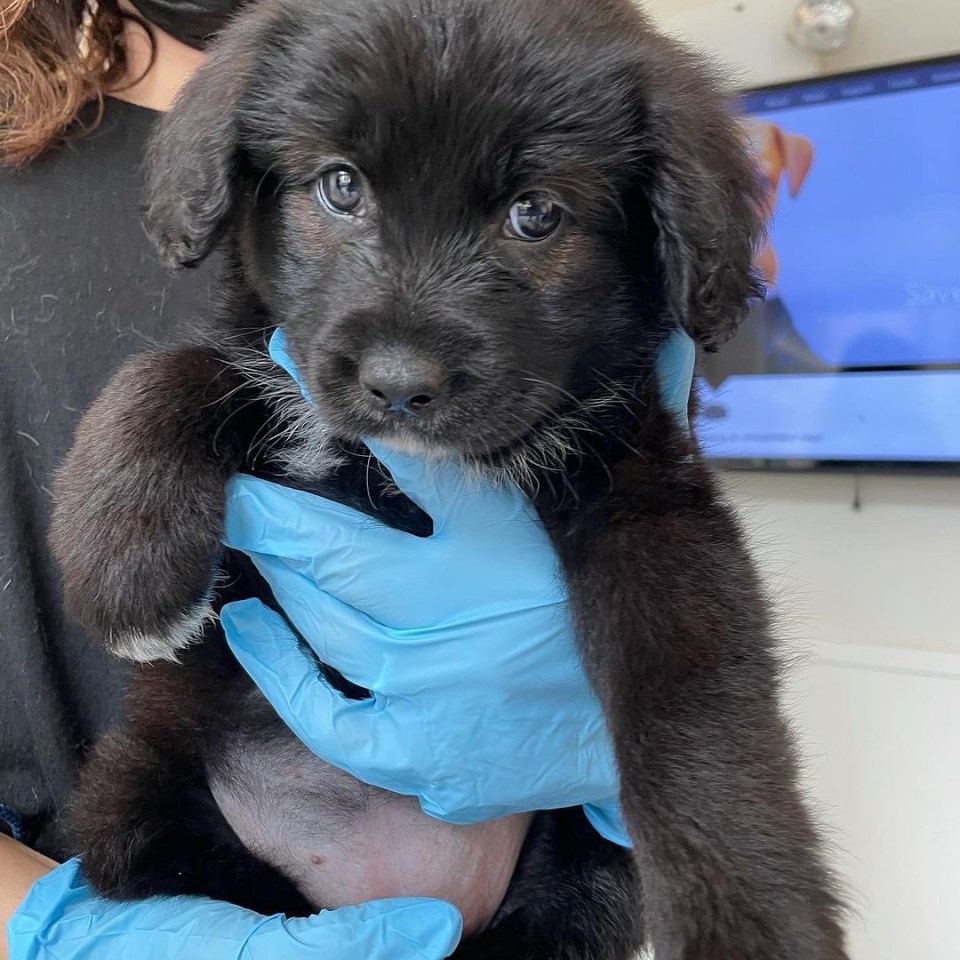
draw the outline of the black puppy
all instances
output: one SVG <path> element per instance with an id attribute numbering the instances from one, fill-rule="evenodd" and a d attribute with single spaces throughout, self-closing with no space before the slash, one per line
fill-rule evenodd
<path id="1" fill-rule="evenodd" d="M 840 906 L 798 791 L 795 752 L 777 705 L 778 670 L 765 602 L 738 527 L 692 441 L 663 407 L 653 373 L 656 350 L 678 323 L 710 349 L 731 334 L 757 290 L 750 263 L 760 223 L 760 192 L 738 130 L 704 66 L 658 34 L 627 0 L 265 0 L 230 26 L 160 129 L 152 152 L 150 228 L 169 263 L 189 266 L 223 240 L 228 257 L 222 308 L 196 344 L 131 360 L 87 416 L 59 480 L 53 537 L 73 613 L 116 653 L 150 663 L 135 677 L 126 728 L 101 744 L 84 778 L 76 809 L 86 872 L 97 889 L 116 898 L 192 891 L 264 911 L 306 912 L 334 904 L 303 870 L 291 832 L 317 837 L 350 817 L 359 838 L 387 800 L 308 757 L 231 658 L 211 614 L 226 598 L 267 593 L 246 564 L 220 550 L 225 480 L 238 469 L 323 491 L 418 534 L 430 523 L 381 476 L 370 488 L 358 438 L 369 434 L 456 458 L 526 486 L 562 559 L 586 669 L 605 709 L 622 776 L 622 806 L 635 847 L 631 855 L 599 839 L 576 810 L 536 815 L 505 898 L 480 918 L 458 956 L 510 958 L 628 958 L 646 941 L 660 960 L 840 960 Z M 265 354 L 268 336 L 280 324 L 316 405 L 311 408 Z M 312 781 L 308 793 L 292 783 L 293 770 Z"/>

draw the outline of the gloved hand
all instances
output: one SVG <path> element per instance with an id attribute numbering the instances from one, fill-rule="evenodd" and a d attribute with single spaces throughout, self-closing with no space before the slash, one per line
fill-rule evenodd
<path id="1" fill-rule="evenodd" d="M 323 912 L 306 919 L 287 919 L 280 915 L 268 917 L 223 902 L 185 896 L 129 902 L 108 901 L 95 895 L 82 878 L 79 861 L 74 858 L 38 880 L 6 927 L 11 960 L 248 960 L 441 960 L 452 953 L 460 939 L 461 919 L 458 910 L 447 902 L 420 898 L 384 900 Z"/>
<path id="2" fill-rule="evenodd" d="M 364 781 L 401 794 L 416 795 L 426 813 L 454 823 L 476 822 L 516 812 L 582 805 L 597 829 L 611 841 L 630 845 L 618 811 L 618 774 L 600 706 L 585 679 L 568 618 L 565 588 L 553 547 L 530 502 L 517 487 L 472 481 L 455 465 L 406 456 L 370 441 L 371 451 L 390 471 L 398 487 L 434 519 L 434 535 L 422 539 L 391 529 L 334 502 L 242 475 L 229 483 L 225 544 L 247 553 L 270 585 L 283 611 L 322 660 L 374 695 L 367 701 L 348 701 L 322 679 L 283 619 L 255 600 L 225 605 L 220 617 L 234 653 L 292 730 L 319 756 Z M 677 332 L 661 353 L 660 375 L 666 401 L 685 423 L 693 363 L 693 342 Z M 270 349 L 275 359 L 296 377 L 281 337 L 276 335 Z"/>

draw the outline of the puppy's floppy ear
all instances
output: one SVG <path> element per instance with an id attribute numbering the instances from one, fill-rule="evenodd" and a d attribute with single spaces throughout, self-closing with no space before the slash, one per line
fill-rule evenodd
<path id="1" fill-rule="evenodd" d="M 647 196 L 658 231 L 658 252 L 663 267 L 668 300 L 673 315 L 702 346 L 711 351 L 729 338 L 745 315 L 751 299 L 763 296 L 764 288 L 755 271 L 754 258 L 764 232 L 763 189 L 759 170 L 751 157 L 745 130 L 731 115 L 726 100 L 718 92 L 717 82 L 694 57 L 671 44 L 670 61 L 652 73 L 646 63 L 644 134 L 648 144 Z"/>
<path id="2" fill-rule="evenodd" d="M 224 61 L 215 59 L 204 64 L 183 90 L 174 107 L 159 123 L 148 151 L 148 203 L 145 219 L 146 226 L 164 262 L 171 266 L 193 266 L 210 252 L 226 223 L 233 206 L 238 157 L 238 138 L 235 115 L 237 101 L 242 93 L 237 75 L 230 76 Z"/>
<path id="3" fill-rule="evenodd" d="M 177 267 L 195 265 L 209 253 L 219 239 L 235 206 L 241 163 L 238 118 L 241 100 L 248 88 L 257 62 L 256 51 L 263 49 L 266 32 L 275 18 L 276 4 L 266 0 L 228 26 L 210 48 L 209 57 L 183 88 L 172 110 L 160 120 L 148 150 L 146 227 L 166 264 Z"/>

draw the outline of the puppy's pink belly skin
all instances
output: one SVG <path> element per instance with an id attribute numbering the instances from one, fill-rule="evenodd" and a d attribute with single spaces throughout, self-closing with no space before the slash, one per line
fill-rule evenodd
<path id="1" fill-rule="evenodd" d="M 389 897 L 420 896 L 449 900 L 463 913 L 465 932 L 475 932 L 487 926 L 503 900 L 529 825 L 529 816 L 517 816 L 467 827 L 441 824 L 427 819 L 415 801 L 397 798 L 358 823 L 355 836 L 319 843 L 309 855 L 300 888 L 310 900 L 331 908 Z"/>
<path id="2" fill-rule="evenodd" d="M 471 826 L 450 825 L 423 814 L 415 798 L 403 797 L 363 785 L 349 775 L 322 762 L 293 738 L 280 745 L 245 744 L 228 759 L 229 776 L 211 775 L 211 789 L 224 816 L 245 845 L 294 881 L 303 895 L 318 909 L 339 907 L 387 897 L 423 896 L 449 900 L 463 913 L 465 933 L 476 932 L 487 926 L 504 898 L 532 817 L 522 814 Z"/>

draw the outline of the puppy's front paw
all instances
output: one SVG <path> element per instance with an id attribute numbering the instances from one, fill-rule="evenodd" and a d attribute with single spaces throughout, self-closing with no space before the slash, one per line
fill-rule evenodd
<path id="1" fill-rule="evenodd" d="M 221 365 L 198 350 L 187 349 L 137 358 L 125 366 L 82 420 L 72 449 L 57 479 L 51 543 L 62 570 L 67 608 L 78 621 L 117 655 L 138 661 L 176 659 L 177 651 L 199 637 L 205 621 L 212 616 L 210 599 L 221 546 L 225 480 L 234 467 L 214 390 L 230 390 Z"/>
<path id="2" fill-rule="evenodd" d="M 189 491 L 157 471 L 144 471 L 134 462 L 115 462 L 124 455 L 102 457 L 99 468 L 90 473 L 76 469 L 101 447 L 90 448 L 81 442 L 76 446 L 58 479 L 51 541 L 62 571 L 66 606 L 71 616 L 115 654 L 134 661 L 175 660 L 177 651 L 200 637 L 205 622 L 213 616 L 211 606 L 212 582 L 220 548 L 219 539 L 222 490 L 203 496 L 202 483 Z"/>
<path id="3" fill-rule="evenodd" d="M 106 646 L 117 656 L 137 662 L 148 662 L 160 660 L 176 661 L 178 652 L 201 638 L 205 625 L 216 618 L 211 602 L 206 599 L 186 612 L 180 618 L 163 625 L 151 632 L 136 628 L 110 628 L 103 639 Z"/>

